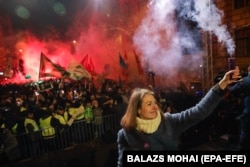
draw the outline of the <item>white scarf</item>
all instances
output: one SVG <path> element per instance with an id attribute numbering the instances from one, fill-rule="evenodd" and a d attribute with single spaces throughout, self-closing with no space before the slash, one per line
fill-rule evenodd
<path id="1" fill-rule="evenodd" d="M 159 111 L 157 113 L 157 117 L 153 119 L 148 120 L 142 119 L 138 117 L 136 117 L 137 126 L 136 128 L 137 130 L 145 133 L 150 134 L 154 133 L 157 129 L 158 128 L 161 121 L 161 115 Z"/>

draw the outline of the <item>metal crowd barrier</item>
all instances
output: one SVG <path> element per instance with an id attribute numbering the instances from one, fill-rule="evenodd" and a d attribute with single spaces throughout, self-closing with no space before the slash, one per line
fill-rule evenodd
<path id="1" fill-rule="evenodd" d="M 116 140 L 116 135 L 118 128 L 116 118 L 112 114 L 108 116 L 103 116 L 102 119 L 103 121 L 97 125 L 93 122 L 89 123 L 85 122 L 85 120 L 79 121 L 75 121 L 70 127 L 63 129 L 56 129 L 56 135 L 52 137 L 48 138 L 43 138 L 42 134 L 42 130 L 35 132 L 32 134 L 26 133 L 20 134 L 16 136 L 19 144 L 20 155 L 20 159 L 27 159 L 32 157 L 37 156 L 51 152 L 69 148 L 77 144 L 83 144 L 91 141 L 96 139 L 99 140 Z M 109 138 L 113 136 L 113 139 Z"/>

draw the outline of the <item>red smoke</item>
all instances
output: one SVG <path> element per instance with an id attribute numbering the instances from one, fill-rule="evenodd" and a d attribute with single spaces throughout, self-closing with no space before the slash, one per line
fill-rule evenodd
<path id="1" fill-rule="evenodd" d="M 148 84 L 145 82 L 147 75 L 141 73 L 142 69 L 139 69 L 138 61 L 144 68 L 146 63 L 143 59 L 143 55 L 133 46 L 133 35 L 140 24 L 148 9 L 147 6 L 147 1 L 143 0 L 133 1 L 124 0 L 104 2 L 105 1 L 97 1 L 101 4 L 96 4 L 91 0 L 79 11 L 71 19 L 72 23 L 64 29 L 60 31 L 50 25 L 49 25 L 42 31 L 49 30 L 46 34 L 39 36 L 29 28 L 17 31 L 13 31 L 7 34 L 0 28 L 0 35 L 5 39 L 14 38 L 12 51 L 10 52 L 13 56 L 11 63 L 12 68 L 19 69 L 19 60 L 22 59 L 24 68 L 22 73 L 19 71 L 13 78 L 7 81 L 18 83 L 37 81 L 38 79 L 41 51 L 53 62 L 67 68 L 71 60 L 75 60 L 81 63 L 82 59 L 87 55 L 91 58 L 96 74 L 105 74 L 106 78 L 117 80 L 121 77 L 123 77 L 123 70 L 119 63 L 119 53 L 121 53 L 124 58 L 125 55 L 128 64 L 127 75 L 120 79 L 127 80 L 127 82 Z M 161 72 L 155 71 L 156 86 L 160 85 L 165 86 L 170 82 L 178 85 L 180 80 L 189 81 L 194 77 L 187 76 L 186 73 L 181 73 L 175 77 L 168 78 L 168 77 L 161 78 Z M 7 54 L 1 54 L 1 58 L 3 61 L 1 70 L 5 69 Z M 176 73 L 175 69 L 166 71 L 170 74 Z M 136 60 L 135 51 L 138 56 L 141 60 Z M 9 25 L 8 30 L 13 28 L 11 24 Z M 35 30 L 39 33 L 39 28 Z M 4 43 L 0 41 L 0 45 Z"/>

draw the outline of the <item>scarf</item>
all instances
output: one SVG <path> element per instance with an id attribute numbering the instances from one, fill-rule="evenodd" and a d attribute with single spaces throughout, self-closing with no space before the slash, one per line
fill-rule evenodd
<path id="1" fill-rule="evenodd" d="M 142 119 L 138 117 L 136 117 L 136 121 L 137 125 L 136 129 L 139 131 L 143 132 L 147 134 L 151 134 L 155 132 L 157 129 L 161 121 L 161 115 L 159 111 L 157 113 L 157 117 L 153 119 L 149 120 Z"/>

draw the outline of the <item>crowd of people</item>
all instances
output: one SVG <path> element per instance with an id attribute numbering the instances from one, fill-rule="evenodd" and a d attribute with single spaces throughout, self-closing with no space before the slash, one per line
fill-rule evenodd
<path id="1" fill-rule="evenodd" d="M 0 94 L 1 98 L 0 109 L 0 123 L 1 129 L 5 129 L 1 135 L 6 133 L 15 136 L 25 133 L 33 134 L 37 131 L 41 131 L 41 135 L 45 138 L 50 139 L 56 134 L 55 129 L 64 129 L 73 125 L 77 122 L 84 120 L 85 124 L 90 123 L 94 125 L 96 129 L 94 133 L 103 133 L 101 125 L 103 121 L 102 117 L 109 115 L 115 116 L 116 120 L 116 129 L 115 133 L 124 126 L 124 119 L 121 125 L 121 120 L 125 113 L 129 103 L 129 99 L 136 85 L 132 86 L 128 86 L 121 85 L 117 82 L 108 80 L 104 82 L 101 88 L 97 88 L 88 86 L 90 81 L 83 80 L 79 81 L 68 81 L 53 79 L 39 83 L 19 84 L 10 84 L 0 85 Z M 203 136 L 202 141 L 218 139 L 223 134 L 228 133 L 231 139 L 237 142 L 239 135 L 238 122 L 234 120 L 242 111 L 242 99 L 238 96 L 231 96 L 220 103 L 215 109 L 215 111 L 197 126 L 187 128 L 183 131 L 180 144 L 184 150 L 188 143 L 187 137 L 191 141 L 198 136 L 188 134 L 196 133 Z M 162 110 L 162 112 L 171 114 L 181 112 L 183 109 L 191 107 L 201 100 L 202 96 L 184 91 L 184 89 L 168 89 L 168 91 L 153 89 L 151 85 L 145 87 L 153 93 L 158 105 Z M 13 147 L 21 144 L 17 142 L 13 142 Z M 6 144 L 1 136 L 2 145 Z M 1 154 L 6 151 L 2 147 Z M 236 126 L 226 126 L 233 123 Z M 47 144 L 50 145 L 49 141 Z"/>
<path id="2" fill-rule="evenodd" d="M 122 116 L 126 106 L 127 96 L 127 92 L 124 92 L 122 88 L 114 82 L 106 82 L 101 89 L 91 88 L 86 86 L 86 81 L 67 81 L 55 79 L 36 83 L 22 84 L 9 84 L 1 85 L 0 124 L 1 129 L 7 129 L 12 135 L 16 136 L 28 133 L 34 138 L 36 138 L 37 131 L 41 132 L 41 136 L 46 139 L 46 144 L 54 147 L 55 143 L 53 141 L 58 131 L 64 131 L 75 124 L 85 126 L 90 125 L 94 137 L 100 136 L 104 133 L 103 124 L 103 117 L 108 116 L 113 116 L 118 120 Z M 116 120 L 116 126 L 119 126 Z M 25 144 L 20 142 L 17 144 Z"/>

